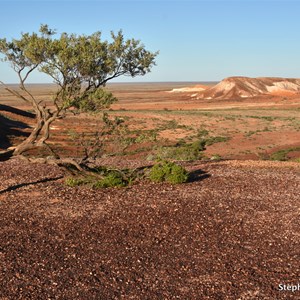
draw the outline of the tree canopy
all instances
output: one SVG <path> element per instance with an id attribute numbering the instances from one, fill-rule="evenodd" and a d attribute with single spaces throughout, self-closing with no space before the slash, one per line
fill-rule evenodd
<path id="1" fill-rule="evenodd" d="M 63 33 L 58 36 L 55 30 L 51 29 L 46 25 L 41 25 L 38 33 L 22 33 L 20 38 L 9 41 L 5 38 L 0 38 L 0 53 L 4 56 L 2 60 L 10 62 L 13 69 L 17 74 L 19 79 L 19 89 L 14 89 L 2 82 L 7 90 L 19 98 L 31 104 L 36 114 L 36 125 L 30 136 L 14 150 L 14 154 L 19 154 L 35 146 L 45 145 L 49 135 L 50 124 L 58 118 L 64 117 L 66 112 L 71 108 L 80 111 L 98 111 L 108 107 L 117 99 L 112 94 L 103 88 L 108 81 L 121 76 L 137 77 L 147 74 L 155 64 L 155 59 L 158 53 L 146 50 L 144 45 L 138 40 L 132 39 L 125 39 L 122 30 L 115 34 L 111 31 L 111 41 L 101 40 L 101 32 L 96 32 L 90 35 L 82 35 Z M 27 88 L 26 81 L 35 69 L 51 77 L 53 81 L 58 87 L 51 100 L 51 105 L 37 99 Z"/>

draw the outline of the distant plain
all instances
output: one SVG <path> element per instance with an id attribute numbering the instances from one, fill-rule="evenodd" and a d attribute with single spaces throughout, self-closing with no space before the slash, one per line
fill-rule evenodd
<path id="1" fill-rule="evenodd" d="M 155 83 L 116 83 L 108 84 L 106 88 L 112 91 L 119 100 L 108 109 L 110 116 L 119 116 L 125 118 L 130 129 L 140 133 L 149 130 L 155 131 L 157 138 L 156 143 L 160 145 L 171 145 L 183 140 L 190 142 L 194 141 L 199 131 L 208 131 L 207 135 L 211 137 L 222 137 L 220 141 L 207 146 L 204 154 L 208 158 L 216 155 L 225 159 L 268 159 L 274 153 L 288 148 L 286 159 L 290 160 L 299 159 L 300 153 L 300 95 L 284 96 L 265 95 L 251 98 L 227 99 L 196 99 L 191 97 L 191 93 L 171 93 L 172 89 L 192 86 L 199 84 L 213 86 L 217 82 L 157 82 Z M 69 131 L 86 132 L 91 132 L 95 129 L 95 115 L 82 114 L 78 117 L 70 115 L 66 119 L 57 121 L 53 124 L 51 142 L 63 152 L 67 149 L 74 155 L 74 148 L 69 136 Z M 0 87 L 0 103 L 27 111 L 32 109 L 16 98 Z M 55 85 L 47 84 L 30 85 L 30 89 L 39 99 L 47 101 L 55 89 Z M 135 146 L 128 152 L 130 158 L 146 158 L 151 152 L 152 143 L 146 141 Z M 0 113 L 10 118 L 18 120 L 30 125 L 34 120 L 5 111 L 0 109 Z M 8 137 L 12 144 L 17 143 L 22 136 L 17 137 L 12 135 Z M 29 132 L 31 128 L 19 129 Z"/>

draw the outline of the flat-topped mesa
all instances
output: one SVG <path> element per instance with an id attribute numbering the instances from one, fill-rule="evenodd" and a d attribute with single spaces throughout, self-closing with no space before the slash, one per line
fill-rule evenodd
<path id="1" fill-rule="evenodd" d="M 239 76 L 234 77 L 229 77 L 222 80 L 221 82 L 214 86 L 205 90 L 205 91 L 198 93 L 197 98 L 214 99 L 225 99 L 253 97 L 265 94 L 268 95 L 290 95 L 300 93 L 300 79 L 287 78 L 267 77 L 252 78 Z"/>

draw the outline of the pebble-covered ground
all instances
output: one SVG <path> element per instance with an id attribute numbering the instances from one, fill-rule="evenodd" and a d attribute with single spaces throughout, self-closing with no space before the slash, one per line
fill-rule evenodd
<path id="1" fill-rule="evenodd" d="M 71 188 L 64 185 L 61 170 L 54 166 L 28 163 L 14 159 L 0 164 L 0 299 L 154 299 L 300 299 L 300 291 L 279 290 L 300 283 L 300 163 L 244 162 L 232 161 L 208 163 L 195 162 L 186 164 L 187 169 L 194 172 L 193 182 L 180 185 L 156 184 L 145 182 L 126 188 L 108 189 Z"/>

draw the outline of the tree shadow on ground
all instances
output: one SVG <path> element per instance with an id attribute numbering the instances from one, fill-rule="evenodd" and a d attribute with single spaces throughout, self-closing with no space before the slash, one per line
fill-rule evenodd
<path id="1" fill-rule="evenodd" d="M 0 104 L 0 111 L 3 111 L 10 112 L 17 115 L 29 118 L 35 118 L 35 114 L 30 112 L 25 111 L 17 108 L 2 104 Z"/>
<path id="2" fill-rule="evenodd" d="M 0 195 L 5 193 L 8 192 L 13 191 L 22 187 L 29 186 L 27 185 L 32 185 L 40 183 L 50 182 L 51 181 L 55 181 L 64 177 L 63 175 L 60 176 L 52 178 L 46 178 L 38 180 L 33 182 L 23 183 L 17 184 L 13 186 L 11 186 L 5 189 L 0 191 Z"/>
<path id="3" fill-rule="evenodd" d="M 1 114 L 1 109 L 2 105 L 0 105 L 0 149 L 6 149 L 12 145 L 10 138 L 11 137 L 26 137 L 30 134 L 23 131 L 25 130 L 23 129 L 30 128 L 28 125 L 20 121 L 10 119 L 5 116 Z M 27 112 L 20 111 L 27 114 Z"/>
<path id="4" fill-rule="evenodd" d="M 192 182 L 196 182 L 201 181 L 207 178 L 211 177 L 211 175 L 204 171 L 200 169 L 196 170 L 195 170 L 189 173 L 189 180 L 187 181 Z"/>

